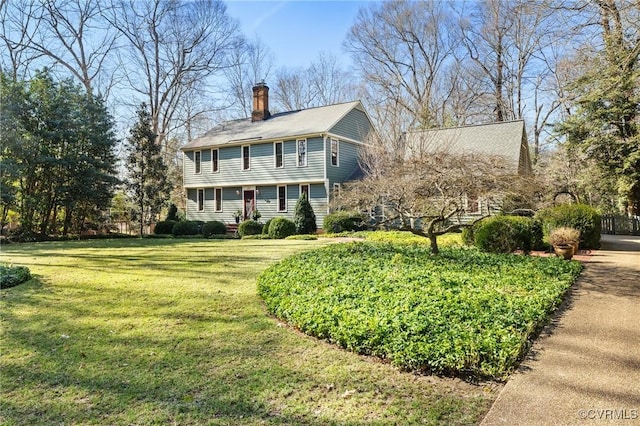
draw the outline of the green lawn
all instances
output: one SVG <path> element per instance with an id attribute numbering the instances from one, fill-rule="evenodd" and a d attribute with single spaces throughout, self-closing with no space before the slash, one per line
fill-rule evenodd
<path id="1" fill-rule="evenodd" d="M 431 424 L 465 425 L 478 423 L 496 395 L 486 386 L 471 386 L 460 381 L 404 373 L 385 363 L 349 353 L 291 330 L 270 317 L 256 293 L 255 277 L 265 268 L 288 255 L 330 243 L 326 241 L 216 240 L 170 240 L 149 239 L 3 245 L 1 261 L 28 266 L 35 278 L 20 286 L 0 291 L 0 424 L 15 425 L 58 424 L 170 424 L 257 425 L 306 424 L 310 425 Z"/>

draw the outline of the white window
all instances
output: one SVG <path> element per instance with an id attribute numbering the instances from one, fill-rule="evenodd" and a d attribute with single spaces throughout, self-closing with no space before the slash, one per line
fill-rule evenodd
<path id="1" fill-rule="evenodd" d="M 300 197 L 303 193 L 307 195 L 306 196 L 307 200 L 311 199 L 309 197 L 310 185 L 308 184 L 300 184 L 299 187 L 299 195 Z"/>
<path id="2" fill-rule="evenodd" d="M 341 190 L 341 185 L 338 183 L 334 183 L 333 185 L 333 189 L 334 197 L 335 197 L 339 196 L 340 188 Z"/>
<path id="3" fill-rule="evenodd" d="M 480 198 L 473 194 L 466 196 L 466 213 L 470 213 L 472 214 L 476 213 L 480 213 L 481 211 L 482 204 Z"/>
<path id="4" fill-rule="evenodd" d="M 245 145 L 243 146 L 242 147 L 242 170 L 249 170 L 250 168 L 250 147 L 249 145 Z"/>
<path id="5" fill-rule="evenodd" d="M 222 188 L 215 188 L 214 192 L 215 200 L 215 211 L 218 212 L 222 212 Z"/>
<path id="6" fill-rule="evenodd" d="M 219 171 L 219 150 L 217 149 L 212 149 L 211 151 L 212 171 L 214 173 L 218 173 Z"/>
<path id="7" fill-rule="evenodd" d="M 201 212 L 204 211 L 204 204 L 205 190 L 202 188 L 198 188 L 197 191 L 197 210 Z"/>
<path id="8" fill-rule="evenodd" d="M 298 140 L 297 141 L 297 150 L 296 148 L 297 154 L 297 166 L 299 167 L 303 167 L 307 166 L 307 140 L 305 139 L 300 139 Z"/>
<path id="9" fill-rule="evenodd" d="M 283 143 L 284 142 L 275 142 L 274 145 L 274 164 L 276 168 L 284 168 L 283 144 Z"/>
<path id="10" fill-rule="evenodd" d="M 278 199 L 278 212 L 286 212 L 287 210 L 287 186 L 285 185 L 280 185 L 277 187 Z"/>
<path id="11" fill-rule="evenodd" d="M 331 155 L 331 165 L 334 166 L 339 166 L 339 141 L 335 139 L 331 139 L 330 141 Z"/>
<path id="12" fill-rule="evenodd" d="M 200 174 L 201 172 L 201 151 L 195 151 L 194 154 L 195 174 Z"/>

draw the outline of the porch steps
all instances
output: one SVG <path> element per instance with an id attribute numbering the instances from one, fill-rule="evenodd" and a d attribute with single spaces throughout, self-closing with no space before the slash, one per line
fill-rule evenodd
<path id="1" fill-rule="evenodd" d="M 238 224 L 233 223 L 231 224 L 226 224 L 227 234 L 228 235 L 236 235 L 238 227 Z"/>

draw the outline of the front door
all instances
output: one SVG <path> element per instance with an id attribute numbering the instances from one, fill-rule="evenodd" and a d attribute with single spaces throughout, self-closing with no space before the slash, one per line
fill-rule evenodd
<path id="1" fill-rule="evenodd" d="M 255 210 L 255 190 L 243 190 L 244 210 L 244 220 L 251 219 Z"/>

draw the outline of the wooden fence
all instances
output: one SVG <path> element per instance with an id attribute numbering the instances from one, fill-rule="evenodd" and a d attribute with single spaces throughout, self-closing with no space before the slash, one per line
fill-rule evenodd
<path id="1" fill-rule="evenodd" d="M 608 215 L 606 216 L 602 216 L 602 234 L 623 235 L 640 235 L 640 217 L 633 217 Z"/>

